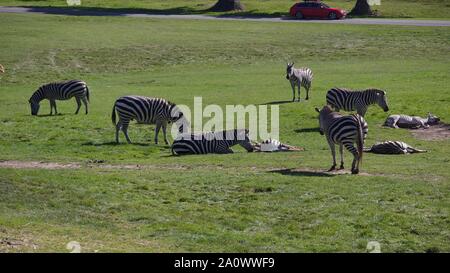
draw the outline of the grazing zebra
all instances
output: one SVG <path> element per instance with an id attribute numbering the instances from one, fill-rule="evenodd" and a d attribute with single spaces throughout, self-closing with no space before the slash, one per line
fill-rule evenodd
<path id="1" fill-rule="evenodd" d="M 153 98 L 141 96 L 133 96 L 123 96 L 116 100 L 112 109 L 112 121 L 116 128 L 116 142 L 119 143 L 119 130 L 122 130 L 128 143 L 131 143 L 127 130 L 131 120 L 135 120 L 139 123 L 148 124 L 156 124 L 155 133 L 155 144 L 158 144 L 158 136 L 161 126 L 163 130 L 164 140 L 166 144 L 169 144 L 166 133 L 167 123 L 176 122 L 180 133 L 183 132 L 184 124 L 188 125 L 186 120 L 183 116 L 183 114 L 175 104 L 169 101 L 167 101 L 161 98 Z M 119 117 L 119 120 L 116 124 L 116 111 Z"/>
<path id="2" fill-rule="evenodd" d="M 286 75 L 286 79 L 290 81 L 291 87 L 292 87 L 293 97 L 292 101 L 295 101 L 295 86 L 299 87 L 298 88 L 298 101 L 300 101 L 300 90 L 302 85 L 306 90 L 306 98 L 304 99 L 308 100 L 309 98 L 309 90 L 310 90 L 313 78 L 313 74 L 311 70 L 311 69 L 303 67 L 304 68 L 297 68 L 299 69 L 294 68 L 294 63 L 290 64 L 289 62 L 287 65 Z"/>
<path id="3" fill-rule="evenodd" d="M 341 162 L 340 169 L 344 169 L 343 150 L 343 145 L 350 152 L 353 154 L 354 158 L 352 165 L 352 174 L 357 174 L 359 171 L 359 166 L 362 159 L 364 140 L 368 131 L 368 127 L 363 117 L 357 114 L 353 114 L 348 116 L 344 116 L 336 112 L 333 112 L 331 108 L 327 105 L 321 110 L 315 108 L 319 115 L 320 133 L 326 137 L 331 150 L 333 159 L 333 164 L 329 171 L 335 170 L 336 166 L 335 144 L 339 144 L 340 148 Z M 353 144 L 355 141 L 357 145 L 357 150 Z"/>
<path id="4" fill-rule="evenodd" d="M 440 118 L 430 113 L 428 113 L 427 118 L 422 118 L 418 116 L 398 115 L 390 115 L 386 120 L 384 124 L 384 126 L 390 127 L 393 128 L 407 128 L 412 129 L 425 128 L 429 128 L 430 125 L 434 125 L 438 123 L 440 120 Z"/>
<path id="5" fill-rule="evenodd" d="M 384 142 L 379 142 L 375 144 L 370 148 L 364 148 L 364 152 L 369 152 L 379 154 L 400 154 L 417 153 L 428 152 L 425 150 L 421 150 L 414 148 L 407 144 L 403 142 L 399 141 L 386 141 Z"/>
<path id="6" fill-rule="evenodd" d="M 361 91 L 353 91 L 345 89 L 337 88 L 333 88 L 328 91 L 326 96 L 327 104 L 333 107 L 338 113 L 340 109 L 347 111 L 352 111 L 356 110 L 358 114 L 364 117 L 368 107 L 373 104 L 378 104 L 386 113 L 389 109 L 387 102 L 386 92 L 382 90 L 374 89 L 368 89 Z"/>
<path id="7" fill-rule="evenodd" d="M 89 89 L 85 82 L 80 80 L 70 80 L 68 81 L 56 82 L 43 85 L 36 90 L 29 100 L 32 115 L 37 115 L 40 107 L 40 101 L 47 98 L 50 102 L 50 115 L 54 114 L 53 113 L 53 108 L 55 109 L 55 113 L 57 115 L 56 100 L 67 100 L 73 97 L 77 98 L 76 99 L 77 105 L 77 109 L 75 114 L 78 114 L 82 101 L 85 107 L 85 113 L 88 114 Z"/>
<path id="8" fill-rule="evenodd" d="M 249 152 L 252 152 L 254 148 L 250 141 L 248 134 L 250 132 L 246 129 L 234 129 L 234 130 L 211 132 L 200 134 L 184 134 L 179 136 L 172 144 L 172 155 L 204 154 L 212 153 L 219 154 L 224 154 L 233 153 L 230 147 L 238 144 L 244 148 Z"/>

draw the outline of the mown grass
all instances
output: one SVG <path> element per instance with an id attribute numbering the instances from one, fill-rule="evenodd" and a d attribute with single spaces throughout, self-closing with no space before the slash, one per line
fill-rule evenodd
<path id="1" fill-rule="evenodd" d="M 430 153 L 407 156 L 387 156 L 365 155 L 361 175 L 330 175 L 319 172 L 331 166 L 331 157 L 325 139 L 317 133 L 317 116 L 313 107 L 324 105 L 326 91 L 335 85 L 353 88 L 377 87 L 387 90 L 391 112 L 423 115 L 430 110 L 447 121 L 449 114 L 449 33 L 446 28 L 304 24 L 300 26 L 276 23 L 175 21 L 125 18 L 18 15 L 1 15 L 0 35 L 3 39 L 0 59 L 7 72 L 0 77 L 0 160 L 41 160 L 51 162 L 80 162 L 84 168 L 73 170 L 26 170 L 0 169 L 0 237 L 23 242 L 14 248 L 1 244 L 0 251 L 65 251 L 65 244 L 73 240 L 80 241 L 84 251 L 289 251 L 364 251 L 368 241 L 379 240 L 383 251 L 449 251 L 449 140 L 427 142 L 415 139 L 408 131 L 380 128 L 387 114 L 374 106 L 366 116 L 370 127 L 367 145 L 384 140 L 403 140 Z M 164 97 L 180 104 L 193 105 L 193 96 L 202 96 L 204 104 L 260 104 L 291 99 L 290 87 L 283 76 L 287 59 L 311 67 L 315 76 L 310 102 L 280 104 L 280 140 L 305 148 L 305 152 L 276 154 L 245 153 L 239 148 L 234 155 L 171 157 L 168 146 L 151 144 L 153 126 L 130 125 L 130 135 L 137 145 L 112 145 L 114 130 L 110 120 L 111 107 L 116 98 L 125 94 L 138 94 Z M 41 83 L 69 78 L 79 78 L 87 81 L 91 90 L 91 111 L 89 115 L 74 115 L 75 101 L 57 102 L 61 116 L 30 117 L 27 99 Z M 101 159 L 108 164 L 139 164 L 145 167 L 141 170 L 125 170 L 102 168 L 86 163 Z M 49 113 L 49 105 L 43 102 L 40 114 Z M 345 153 L 348 168 L 352 156 Z"/>
<path id="2" fill-rule="evenodd" d="M 91 8 L 116 10 L 131 9 L 157 13 L 182 14 L 204 13 L 220 15 L 224 13 L 213 13 L 206 11 L 217 1 L 213 0 L 199 0 L 195 1 L 185 0 L 176 0 L 166 1 L 162 0 L 150 1 L 130 0 L 132 1 L 108 0 L 82 0 L 81 8 Z M 448 19 L 450 12 L 450 4 L 445 0 L 381 0 L 380 5 L 375 5 L 371 8 L 377 11 L 379 17 L 396 18 L 435 18 Z M 274 16 L 287 15 L 290 7 L 297 1 L 287 0 L 240 0 L 245 7 L 245 11 L 235 13 L 242 15 L 267 16 Z M 0 0 L 0 5 L 27 6 L 44 6 L 67 7 L 66 0 L 45 0 L 41 1 L 25 0 Z M 338 7 L 350 11 L 353 7 L 356 1 L 354 0 L 329 0 L 331 1 L 323 1 L 333 7 Z"/>

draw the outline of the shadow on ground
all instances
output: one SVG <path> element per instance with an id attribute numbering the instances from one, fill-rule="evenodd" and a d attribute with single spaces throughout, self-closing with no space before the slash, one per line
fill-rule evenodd
<path id="1" fill-rule="evenodd" d="M 276 173 L 284 175 L 296 176 L 313 177 L 332 177 L 336 175 L 337 174 L 319 171 L 309 170 L 287 169 L 277 169 L 279 170 L 273 170 L 268 172 L 271 173 Z"/>
<path id="2" fill-rule="evenodd" d="M 317 127 L 315 128 L 307 128 L 295 129 L 294 132 L 299 133 L 304 133 L 317 132 L 317 133 L 319 132 L 319 128 Z"/>
<path id="3" fill-rule="evenodd" d="M 219 12 L 212 12 L 208 9 L 196 9 L 189 7 L 179 7 L 164 9 L 129 8 L 106 8 L 82 6 L 78 7 L 65 7 L 43 6 L 19 6 L 22 8 L 27 8 L 29 12 L 43 13 L 47 14 L 60 15 L 87 16 L 120 16 L 144 14 L 147 15 L 199 15 L 206 14 L 222 18 L 277 18 L 287 15 L 279 12 L 269 13 L 265 13 L 254 10 L 249 11 L 225 13 Z"/>

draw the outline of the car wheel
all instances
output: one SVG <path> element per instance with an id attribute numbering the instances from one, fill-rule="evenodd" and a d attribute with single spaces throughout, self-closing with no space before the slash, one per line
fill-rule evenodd
<path id="1" fill-rule="evenodd" d="M 334 12 L 330 12 L 328 16 L 328 17 L 330 20 L 334 20 L 337 19 L 337 14 Z"/>
<path id="2" fill-rule="evenodd" d="M 305 17 L 303 15 L 299 10 L 296 14 L 296 18 L 298 19 L 302 19 Z"/>

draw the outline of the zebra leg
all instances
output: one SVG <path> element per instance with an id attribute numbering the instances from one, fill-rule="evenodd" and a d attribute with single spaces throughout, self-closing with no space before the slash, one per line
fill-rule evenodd
<path id="1" fill-rule="evenodd" d="M 49 100 L 50 106 L 50 115 L 54 114 L 53 113 L 53 100 Z"/>
<path id="2" fill-rule="evenodd" d="M 158 136 L 160 129 L 162 125 L 162 123 L 161 122 L 157 122 L 156 124 L 155 133 L 155 140 L 154 138 L 155 144 L 158 144 Z"/>
<path id="3" fill-rule="evenodd" d="M 341 143 L 339 147 L 340 149 L 339 148 L 341 160 L 341 164 L 339 169 L 341 170 L 344 169 L 344 165 L 343 150 L 343 144 Z"/>
<path id="4" fill-rule="evenodd" d="M 301 82 L 299 82 L 298 85 L 298 102 L 300 102 L 300 98 L 301 90 L 300 91 L 301 87 Z"/>
<path id="5" fill-rule="evenodd" d="M 356 148 L 354 147 L 353 143 L 349 142 L 344 144 L 347 150 L 353 154 L 354 158 L 352 164 L 352 168 L 351 170 L 352 174 L 358 174 L 359 172 L 359 158 L 360 156 Z"/>
<path id="6" fill-rule="evenodd" d="M 328 140 L 328 142 L 330 149 L 332 153 L 333 160 L 333 164 L 329 170 L 328 171 L 328 172 L 332 171 L 336 169 L 336 161 L 335 144 L 330 140 Z"/>
<path id="7" fill-rule="evenodd" d="M 115 127 L 116 127 L 116 131 L 115 135 L 116 143 L 119 143 L 119 132 L 121 128 L 122 124 L 122 122 L 123 121 L 119 120 Z"/>
<path id="8" fill-rule="evenodd" d="M 130 144 L 132 143 L 128 135 L 128 125 L 129 125 L 128 121 L 126 122 L 122 121 L 122 123 L 121 128 L 125 136 L 128 143 Z"/>
<path id="9" fill-rule="evenodd" d="M 88 103 L 86 97 L 83 97 L 82 100 L 85 107 L 85 114 L 88 114 Z"/>
<path id="10" fill-rule="evenodd" d="M 57 109 L 56 102 L 57 101 L 53 100 L 53 104 L 55 111 L 55 115 L 57 115 L 58 114 Z"/>
<path id="11" fill-rule="evenodd" d="M 163 123 L 162 126 L 163 133 L 165 144 L 169 144 L 169 140 L 168 142 L 166 131 L 167 127 L 167 123 Z"/>
<path id="12" fill-rule="evenodd" d="M 78 114 L 79 110 L 81 106 L 81 101 L 79 97 L 76 97 L 77 108 L 75 114 Z"/>
<path id="13" fill-rule="evenodd" d="M 308 86 L 309 87 L 305 87 L 306 91 L 306 96 L 305 100 L 308 100 L 309 98 L 309 91 L 310 87 Z"/>
<path id="14" fill-rule="evenodd" d="M 291 83 L 292 92 L 293 94 L 293 98 L 292 100 L 294 103 L 295 99 L 295 83 L 291 81 L 290 83 Z"/>

